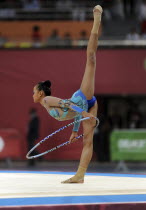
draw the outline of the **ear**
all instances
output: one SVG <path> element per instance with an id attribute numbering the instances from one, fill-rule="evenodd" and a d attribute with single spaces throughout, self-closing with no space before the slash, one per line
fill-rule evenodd
<path id="1" fill-rule="evenodd" d="M 44 95 L 44 92 L 43 91 L 39 91 L 39 95 L 40 97 Z"/>

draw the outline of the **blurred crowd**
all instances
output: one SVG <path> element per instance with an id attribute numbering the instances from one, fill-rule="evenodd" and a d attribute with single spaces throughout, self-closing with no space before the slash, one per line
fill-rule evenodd
<path id="1" fill-rule="evenodd" d="M 65 49 L 66 47 L 69 48 L 73 46 L 74 45 L 78 45 L 76 44 L 88 40 L 88 38 L 87 34 L 85 30 L 81 30 L 79 35 L 79 39 L 74 41 L 72 38 L 72 37 L 71 33 L 67 32 L 65 33 L 63 37 L 62 38 L 59 34 L 59 31 L 56 29 L 55 28 L 47 38 L 45 41 L 45 45 L 48 46 L 58 48 L 63 46 Z M 33 27 L 32 32 L 32 41 L 34 46 L 36 46 L 40 44 L 42 39 L 41 33 L 40 31 L 40 27 L 36 25 L 36 26 Z"/>
<path id="2" fill-rule="evenodd" d="M 45 40 L 44 39 L 42 35 L 41 28 L 39 25 L 34 25 L 32 28 L 31 34 L 29 38 L 29 39 L 31 42 L 30 47 L 47 47 L 60 48 L 64 47 L 65 48 L 70 48 L 78 46 L 82 47 L 87 45 L 88 38 L 86 30 L 83 30 L 79 31 L 78 37 L 79 38 L 74 40 L 72 37 L 72 34 L 69 32 L 65 32 L 63 36 L 60 36 L 60 34 L 57 28 L 54 28 Z M 9 43 L 9 38 L 2 35 L 2 33 L 0 33 L 0 47 L 4 47 L 6 43 Z M 16 46 L 18 46 L 17 43 Z"/>
<path id="3" fill-rule="evenodd" d="M 80 0 L 82 1 L 74 0 L 16 0 L 18 1 L 12 0 L 1 0 L 0 3 L 0 9 L 4 10 L 7 9 L 13 9 L 14 11 L 18 9 L 21 9 L 29 11 L 41 11 L 41 9 L 43 13 L 43 9 L 47 9 L 48 11 L 53 10 L 55 14 L 60 13 L 64 14 L 67 12 L 72 14 L 68 17 L 68 18 L 84 20 L 92 18 L 88 15 L 88 9 L 89 9 L 93 8 L 96 4 L 100 4 L 104 9 L 104 18 L 108 20 L 115 17 L 124 18 L 131 16 L 137 16 L 138 20 L 142 20 L 146 18 L 146 1 L 144 0 L 98 0 L 98 2 L 95 0 L 90 1 L 86 0 Z M 56 14 L 55 16 L 51 18 L 56 18 Z M 2 13 L 1 16 L 2 18 Z"/>
<path id="4" fill-rule="evenodd" d="M 36 20 L 65 20 L 86 21 L 92 19 L 92 11 L 93 7 L 97 4 L 96 0 L 90 2 L 87 0 L 82 1 L 74 0 L 17 0 L 19 1 L 11 0 L 0 0 L 0 19 L 3 20 Z M 131 40 L 135 41 L 140 40 L 146 40 L 146 0 L 99 0 L 98 2 L 104 9 L 103 17 L 102 22 L 102 30 L 101 39 L 107 39 L 113 36 L 114 39 Z M 72 46 L 75 44 L 71 33 L 67 32 L 64 37 L 60 37 L 58 31 L 54 28 L 51 33 L 46 40 L 46 45 L 65 46 Z M 32 30 L 32 40 L 36 46 L 39 46 L 39 42 L 42 42 L 41 32 L 41 28 L 35 24 Z M 1 30 L 0 33 L 0 46 L 7 41 L 9 37 L 5 37 Z M 81 40 L 85 41 L 88 39 L 86 31 L 81 31 Z M 116 37 L 116 33 L 119 33 L 120 38 Z M 112 30 L 117 27 L 117 30 Z M 80 42 L 82 46 L 82 42 Z"/>
<path id="5" fill-rule="evenodd" d="M 100 4 L 104 9 L 104 18 L 108 20 L 115 17 L 124 18 L 131 16 L 137 16 L 138 20 L 142 20 L 146 18 L 146 1 L 144 0 L 99 0 L 98 2 L 95 0 L 90 1 L 86 0 L 82 1 L 74 0 L 16 0 L 18 1 L 12 0 L 1 0 L 0 3 L 0 8 L 4 11 L 7 9 L 13 9 L 14 13 L 18 9 L 22 9 L 28 11 L 40 11 L 44 9 L 47 9 L 50 13 L 50 9 L 55 15 L 51 18 L 56 18 L 57 13 L 60 13 L 67 18 L 77 19 L 82 20 L 90 19 L 91 18 L 88 14 L 88 10 L 89 10 L 95 6 L 96 4 Z M 1 17 L 5 15 L 5 14 L 6 13 L 1 11 Z M 66 12 L 71 15 L 66 16 L 65 14 Z"/>

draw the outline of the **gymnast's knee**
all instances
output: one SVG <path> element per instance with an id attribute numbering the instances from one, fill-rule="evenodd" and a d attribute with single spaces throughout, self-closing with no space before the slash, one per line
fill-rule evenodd
<path id="1" fill-rule="evenodd" d="M 83 147 L 88 147 L 88 148 L 93 146 L 93 139 L 85 138 L 83 140 Z"/>

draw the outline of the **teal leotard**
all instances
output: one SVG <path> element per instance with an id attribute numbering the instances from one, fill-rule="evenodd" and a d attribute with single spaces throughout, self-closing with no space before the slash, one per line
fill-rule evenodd
<path id="1" fill-rule="evenodd" d="M 61 101 L 65 103 L 68 101 L 72 102 L 73 103 L 77 106 L 84 110 L 84 111 L 88 111 L 90 108 L 94 106 L 96 99 L 93 95 L 93 98 L 91 100 L 87 100 L 85 95 L 84 95 L 80 89 L 78 90 L 72 95 L 71 99 L 63 100 Z M 64 120 L 64 117 L 65 119 L 68 113 L 69 109 L 70 108 L 63 107 L 65 108 L 61 108 L 63 111 L 63 113 L 61 117 L 57 109 L 54 108 L 51 110 L 49 112 L 50 115 L 57 120 L 61 120 L 60 121 Z M 74 117 L 75 122 L 76 120 L 80 120 L 82 117 L 81 113 L 77 112 L 76 111 L 76 115 Z M 78 131 L 80 124 L 80 122 L 76 123 L 75 124 L 73 130 L 74 131 Z"/>

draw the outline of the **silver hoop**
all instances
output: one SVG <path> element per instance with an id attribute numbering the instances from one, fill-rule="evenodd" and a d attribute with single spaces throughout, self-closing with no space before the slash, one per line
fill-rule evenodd
<path id="1" fill-rule="evenodd" d="M 48 139 L 57 133 L 58 133 L 66 128 L 70 127 L 70 126 L 75 124 L 76 123 L 90 119 L 90 117 L 85 117 L 87 118 L 83 118 L 79 120 L 77 120 L 71 123 L 60 128 L 54 132 L 43 139 L 38 143 L 27 153 L 26 158 L 28 159 L 32 159 L 37 158 L 44 155 L 57 149 L 70 143 L 69 142 L 69 141 L 63 143 L 55 147 L 44 152 L 33 156 L 29 156 L 34 150 Z M 97 122 L 96 127 L 99 125 L 99 119 L 95 117 L 95 118 Z M 82 134 L 77 137 L 75 138 L 78 139 L 80 138 L 83 137 L 83 134 Z"/>

